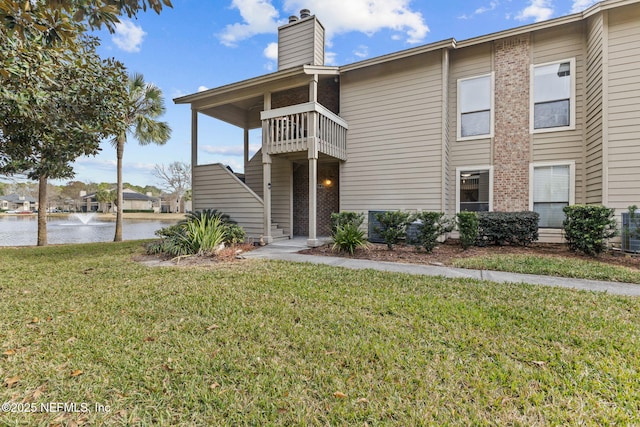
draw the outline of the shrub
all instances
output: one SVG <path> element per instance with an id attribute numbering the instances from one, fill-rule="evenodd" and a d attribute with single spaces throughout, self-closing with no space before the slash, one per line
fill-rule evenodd
<path id="1" fill-rule="evenodd" d="M 333 234 L 333 239 L 334 243 L 332 248 L 339 251 L 348 252 L 353 255 L 356 249 L 361 248 L 365 249 L 368 248 L 368 243 L 364 235 L 364 231 L 360 229 L 356 222 L 350 223 L 349 222 L 338 226 Z"/>
<path id="2" fill-rule="evenodd" d="M 478 213 L 479 224 L 478 225 L 478 239 L 477 243 L 479 246 L 492 245 L 502 245 L 509 244 L 521 246 L 525 246 L 538 239 L 538 230 L 539 214 L 535 212 L 527 211 L 521 212 L 482 212 Z"/>
<path id="3" fill-rule="evenodd" d="M 414 220 L 418 221 L 416 241 L 412 242 L 418 248 L 423 247 L 429 254 L 437 246 L 439 237 L 448 232 L 452 231 L 454 227 L 454 223 L 441 212 L 422 212 L 415 215 Z"/>
<path id="4" fill-rule="evenodd" d="M 406 228 L 410 221 L 410 214 L 406 212 L 396 211 L 388 211 L 380 213 L 376 213 L 375 218 L 379 223 L 380 225 L 374 227 L 374 231 L 380 235 L 384 240 L 389 250 L 393 250 L 393 246 L 406 237 Z"/>
<path id="5" fill-rule="evenodd" d="M 477 212 L 468 212 L 464 211 L 458 213 L 456 216 L 460 242 L 464 250 L 475 245 L 478 239 L 479 231 L 479 220 Z"/>
<path id="6" fill-rule="evenodd" d="M 615 209 L 597 205 L 573 205 L 563 208 L 566 217 L 563 222 L 563 226 L 568 245 L 571 250 L 584 253 L 591 256 L 595 256 L 603 252 L 606 248 L 606 241 L 617 234 L 617 223 L 614 217 Z"/>
<path id="7" fill-rule="evenodd" d="M 333 237 L 338 229 L 338 227 L 346 225 L 355 225 L 358 229 L 364 221 L 364 214 L 362 213 L 347 211 L 343 211 L 345 212 L 332 213 L 330 218 L 331 224 L 331 233 Z"/>
<path id="8" fill-rule="evenodd" d="M 227 229 L 220 218 L 215 216 L 208 216 L 204 215 L 187 222 L 184 225 L 186 233 L 181 237 L 189 249 L 189 253 L 194 254 L 205 255 L 213 253 L 219 246 L 225 242 Z"/>
<path id="9" fill-rule="evenodd" d="M 243 242 L 246 238 L 246 233 L 240 226 L 227 215 L 215 210 L 205 210 L 187 214 L 186 219 L 181 221 L 177 224 L 155 231 L 161 240 L 147 245 L 147 254 L 165 253 L 172 256 L 179 256 L 195 254 L 209 254 L 223 244 L 235 244 Z"/>
<path id="10" fill-rule="evenodd" d="M 246 233 L 242 227 L 237 224 L 233 223 L 224 224 L 226 228 L 226 234 L 225 243 L 232 244 L 238 244 L 243 243 L 246 239 Z"/>

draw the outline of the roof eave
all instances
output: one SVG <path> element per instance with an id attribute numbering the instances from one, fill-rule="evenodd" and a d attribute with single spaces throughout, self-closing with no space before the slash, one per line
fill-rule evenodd
<path id="1" fill-rule="evenodd" d="M 189 104 L 209 97 L 213 95 L 217 95 L 257 86 L 271 83 L 282 79 L 286 79 L 297 75 L 304 74 L 304 66 L 299 66 L 283 70 L 234 83 L 180 97 L 173 99 L 174 103 L 179 104 Z"/>
<path id="2" fill-rule="evenodd" d="M 401 51 L 388 54 L 346 65 L 340 67 L 340 72 L 346 72 L 381 64 L 409 57 L 442 49 L 453 48 L 456 43 L 455 39 L 452 38 L 441 41 L 432 43 Z"/>

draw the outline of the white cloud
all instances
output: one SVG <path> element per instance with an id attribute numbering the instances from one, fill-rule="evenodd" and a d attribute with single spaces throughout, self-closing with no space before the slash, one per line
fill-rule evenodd
<path id="1" fill-rule="evenodd" d="M 479 15 L 495 10 L 499 5 L 500 4 L 498 0 L 491 0 L 487 6 L 482 6 L 476 9 L 473 13 L 469 14 L 465 14 L 458 16 L 458 20 L 459 19 L 465 20 L 472 19 L 476 16 Z"/>
<path id="2" fill-rule="evenodd" d="M 130 21 L 122 21 L 115 24 L 115 32 L 112 38 L 115 45 L 119 48 L 127 52 L 139 52 L 146 32 L 143 31 L 142 27 L 136 25 Z"/>
<path id="3" fill-rule="evenodd" d="M 333 66 L 337 65 L 337 53 L 335 52 L 325 51 L 325 65 L 329 66 Z"/>
<path id="4" fill-rule="evenodd" d="M 199 148 L 204 152 L 210 154 L 214 154 L 228 156 L 244 156 L 244 150 L 243 146 L 220 146 L 204 145 Z M 250 152 L 255 152 L 261 148 L 260 145 L 256 145 L 250 144 L 249 148 Z"/>
<path id="5" fill-rule="evenodd" d="M 405 41 L 411 44 L 423 42 L 429 30 L 421 13 L 411 10 L 409 0 L 285 0 L 285 10 L 295 13 L 303 8 L 307 8 L 318 17 L 325 27 L 328 41 L 335 35 L 356 31 L 371 35 L 382 29 L 389 29 L 404 33 Z"/>
<path id="6" fill-rule="evenodd" d="M 573 3 L 572 9 L 572 13 L 575 13 L 580 12 L 586 9 L 601 0 L 574 0 Z"/>
<path id="7" fill-rule="evenodd" d="M 318 17 L 325 27 L 327 43 L 330 47 L 332 37 L 351 32 L 361 32 L 371 35 L 383 29 L 389 29 L 402 33 L 404 39 L 407 43 L 414 44 L 424 41 L 429 31 L 421 13 L 410 9 L 410 0 L 323 0 L 284 0 L 284 9 L 287 15 L 299 14 L 300 9 L 307 8 Z M 236 46 L 238 42 L 256 35 L 275 33 L 279 25 L 285 24 L 287 20 L 279 20 L 280 14 L 273 4 L 273 0 L 232 0 L 231 7 L 237 9 L 242 17 L 242 22 L 232 24 L 227 26 L 219 36 L 222 43 L 228 46 Z"/>
<path id="8" fill-rule="evenodd" d="M 477 14 L 482 14 L 496 9 L 499 4 L 499 2 L 495 0 L 490 2 L 488 6 L 484 6 L 479 8 L 474 11 L 474 14 L 479 15 Z"/>
<path id="9" fill-rule="evenodd" d="M 208 90 L 208 87 L 202 85 L 198 87 L 197 92 L 202 92 Z"/>
<path id="10" fill-rule="evenodd" d="M 550 0 L 530 0 L 530 5 L 521 11 L 515 18 L 521 21 L 525 21 L 533 18 L 535 22 L 543 21 L 549 19 L 553 14 L 554 10 Z"/>
<path id="11" fill-rule="evenodd" d="M 361 58 L 365 58 L 369 56 L 369 54 L 368 47 L 364 45 L 359 45 L 355 51 L 353 53 L 356 57 Z"/>
<path id="12" fill-rule="evenodd" d="M 266 58 L 270 60 L 277 61 L 278 59 L 278 43 L 272 42 L 274 43 L 270 43 L 264 50 L 263 53 Z"/>
<path id="13" fill-rule="evenodd" d="M 117 164 L 115 160 L 108 160 L 96 157 L 83 156 L 79 158 L 74 162 L 74 166 L 77 166 L 78 169 L 87 170 L 94 170 L 96 169 L 104 171 L 115 171 Z"/>
<path id="14" fill-rule="evenodd" d="M 231 47 L 235 47 L 237 43 L 258 34 L 271 33 L 275 33 L 278 26 L 284 23 L 279 21 L 279 13 L 271 3 L 271 0 L 232 0 L 231 8 L 238 9 L 244 22 L 227 25 L 223 33 L 219 35 L 222 44 Z"/>

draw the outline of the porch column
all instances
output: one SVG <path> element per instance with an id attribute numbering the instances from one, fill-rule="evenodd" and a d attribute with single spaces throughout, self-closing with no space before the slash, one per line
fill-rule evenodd
<path id="1" fill-rule="evenodd" d="M 321 245 L 317 238 L 317 165 L 318 161 L 317 157 L 314 158 L 310 157 L 309 160 L 309 236 L 306 244 L 311 247 L 315 247 Z"/>
<path id="2" fill-rule="evenodd" d="M 316 111 L 309 114 L 308 140 L 309 146 L 308 150 L 309 170 L 309 236 L 306 244 L 311 247 L 315 247 L 320 245 L 317 235 L 317 181 L 318 159 L 317 126 L 318 120 Z M 312 86 L 315 86 L 312 82 Z"/>
<path id="3" fill-rule="evenodd" d="M 263 159 L 263 192 L 264 212 L 263 221 L 264 219 L 263 228 L 263 242 L 267 244 L 271 243 L 273 239 L 271 235 L 271 170 L 272 160 L 270 154 L 263 153 L 262 157 Z"/>
<path id="4" fill-rule="evenodd" d="M 309 87 L 309 101 L 315 103 L 317 102 L 318 98 L 318 83 L 319 79 L 317 74 L 314 74 L 313 77 L 310 82 Z"/>
<path id="5" fill-rule="evenodd" d="M 197 164 L 197 159 L 198 137 L 198 114 L 197 110 L 192 109 L 191 132 L 191 162 L 192 170 Z"/>
<path id="6" fill-rule="evenodd" d="M 244 130 L 244 167 L 245 171 L 246 171 L 249 161 L 249 129 L 245 127 Z"/>
<path id="7" fill-rule="evenodd" d="M 190 184 L 193 189 L 193 181 L 195 174 L 195 168 L 198 163 L 197 153 L 198 149 L 198 111 L 192 108 L 191 133 L 191 173 L 192 181 Z M 192 209 L 195 210 L 197 205 L 196 198 L 196 193 L 192 191 Z"/>

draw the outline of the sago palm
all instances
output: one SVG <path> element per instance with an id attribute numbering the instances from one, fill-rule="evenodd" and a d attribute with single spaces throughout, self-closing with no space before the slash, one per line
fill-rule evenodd
<path id="1" fill-rule="evenodd" d="M 117 204 L 116 225 L 114 241 L 122 241 L 123 193 L 122 165 L 124 148 L 128 135 L 133 136 L 142 145 L 154 144 L 163 145 L 169 140 L 171 133 L 168 123 L 155 120 L 165 112 L 164 100 L 161 90 L 153 84 L 145 82 L 142 74 L 135 74 L 129 77 L 128 88 L 128 108 L 124 120 L 126 124 L 125 130 L 113 139 L 112 143 L 116 149 L 117 155 Z"/>

